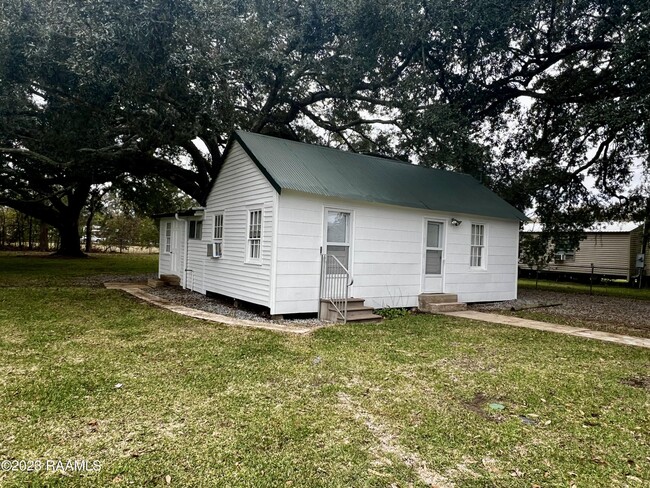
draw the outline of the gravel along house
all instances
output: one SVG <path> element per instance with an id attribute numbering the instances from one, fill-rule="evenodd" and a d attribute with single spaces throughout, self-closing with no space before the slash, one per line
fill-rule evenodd
<path id="1" fill-rule="evenodd" d="M 387 307 L 435 307 L 444 302 L 480 302 L 516 299 L 519 229 L 526 216 L 468 175 L 427 168 L 378 157 L 363 155 L 261 135 L 237 131 L 228 145 L 225 163 L 211 190 L 206 207 L 160 215 L 160 247 L 159 276 L 177 281 L 182 287 L 204 294 L 214 293 L 267 307 L 271 314 L 318 313 L 326 320 L 351 320 L 368 316 L 361 311 Z"/>

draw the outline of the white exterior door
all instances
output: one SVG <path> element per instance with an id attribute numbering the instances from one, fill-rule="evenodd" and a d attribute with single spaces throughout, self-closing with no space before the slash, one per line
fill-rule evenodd
<path id="1" fill-rule="evenodd" d="M 428 293 L 443 293 L 444 252 L 444 234 L 445 230 L 443 221 L 425 220 L 424 233 L 424 237 L 423 274 L 423 292 Z"/>
<path id="2" fill-rule="evenodd" d="M 170 265 L 172 274 L 181 277 L 180 271 L 182 268 L 183 249 L 182 244 L 184 238 L 185 222 L 183 221 L 174 221 L 172 224 L 171 249 L 171 263 Z"/>
<path id="3" fill-rule="evenodd" d="M 325 233 L 324 252 L 337 258 L 344 267 L 349 271 L 351 270 L 351 254 L 350 250 L 351 232 L 351 213 L 339 210 L 326 209 L 325 214 Z"/>

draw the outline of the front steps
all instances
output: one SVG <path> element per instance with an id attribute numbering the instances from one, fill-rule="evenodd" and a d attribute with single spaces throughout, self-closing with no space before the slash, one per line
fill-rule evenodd
<path id="1" fill-rule="evenodd" d="M 423 312 L 432 313 L 440 313 L 460 311 L 467 309 L 467 304 L 458 302 L 458 298 L 456 294 L 430 293 L 424 293 L 419 295 L 418 303 L 419 303 L 418 309 Z"/>
<path id="2" fill-rule="evenodd" d="M 158 288 L 166 286 L 170 286 L 179 287 L 180 285 L 180 277 L 175 275 L 167 274 L 162 274 L 159 279 L 150 279 L 146 282 L 148 286 L 154 288 Z"/>
<path id="3" fill-rule="evenodd" d="M 374 308 L 365 306 L 365 300 L 360 298 L 349 298 L 347 305 L 347 322 L 358 323 L 374 323 L 379 322 L 384 319 L 379 315 L 373 314 Z M 343 320 L 338 313 L 332 303 L 327 300 L 321 300 L 321 319 L 330 322 L 342 322 Z"/>

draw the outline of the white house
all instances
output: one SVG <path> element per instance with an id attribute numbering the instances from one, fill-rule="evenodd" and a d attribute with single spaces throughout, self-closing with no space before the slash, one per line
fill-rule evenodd
<path id="1" fill-rule="evenodd" d="M 372 308 L 417 306 L 420 294 L 455 294 L 461 302 L 512 300 L 517 294 L 517 279 L 519 224 L 527 217 L 468 175 L 417 166 L 382 158 L 358 154 L 261 135 L 237 131 L 229 143 L 224 164 L 212 188 L 205 208 L 160 215 L 160 275 L 178 275 L 182 287 L 204 294 L 211 292 L 268 307 L 271 314 L 317 313 L 322 299 L 340 293 L 363 300 Z"/>

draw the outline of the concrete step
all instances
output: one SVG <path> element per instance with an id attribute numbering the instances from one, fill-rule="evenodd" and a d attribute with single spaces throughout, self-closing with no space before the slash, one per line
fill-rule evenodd
<path id="1" fill-rule="evenodd" d="M 355 318 L 360 317 L 364 317 L 370 314 L 370 315 L 374 315 L 373 311 L 375 310 L 370 307 L 362 307 L 364 308 L 356 309 L 352 309 L 352 310 L 348 308 L 347 313 L 347 317 L 348 321 L 354 320 Z"/>
<path id="2" fill-rule="evenodd" d="M 462 311 L 467 309 L 467 303 L 462 303 L 457 302 L 455 303 L 433 303 L 429 304 L 424 307 L 419 307 L 420 311 L 431 313 L 440 313 Z"/>
<path id="3" fill-rule="evenodd" d="M 365 306 L 365 299 L 359 298 L 349 298 L 347 305 L 347 322 L 353 322 L 357 323 L 366 322 L 380 322 L 384 318 L 373 313 L 374 308 Z M 331 321 L 342 322 L 342 317 L 341 319 L 332 303 L 327 301 L 322 301 L 321 303 L 325 308 L 327 318 L 325 319 Z"/>
<path id="4" fill-rule="evenodd" d="M 419 305 L 422 309 L 423 305 L 437 303 L 458 303 L 458 297 L 456 294 L 434 293 L 424 293 L 419 295 Z"/>
<path id="5" fill-rule="evenodd" d="M 358 314 L 352 315 L 348 312 L 347 319 L 347 323 L 377 323 L 382 321 L 383 317 L 370 312 L 366 312 Z M 337 321 L 342 323 L 343 319 L 339 317 Z"/>
<path id="6" fill-rule="evenodd" d="M 365 306 L 363 301 L 360 302 L 356 301 L 354 302 L 348 302 L 347 307 L 348 313 L 349 313 L 353 311 L 371 311 L 375 310 L 371 307 L 369 307 Z M 334 311 L 335 309 L 334 305 L 330 303 L 328 305 L 329 310 Z"/>
<path id="7" fill-rule="evenodd" d="M 164 275 L 160 275 L 159 279 L 167 284 L 171 286 L 180 286 L 180 277 L 175 275 L 169 274 L 162 274 Z"/>
<path id="8" fill-rule="evenodd" d="M 166 286 L 167 284 L 165 281 L 157 279 L 148 279 L 146 284 L 150 287 L 155 288 L 160 288 Z"/>

